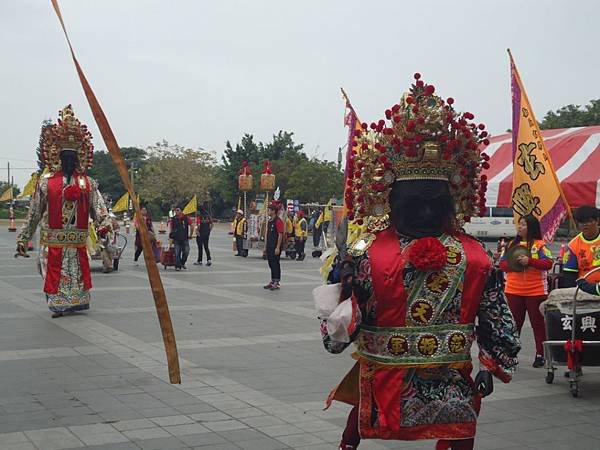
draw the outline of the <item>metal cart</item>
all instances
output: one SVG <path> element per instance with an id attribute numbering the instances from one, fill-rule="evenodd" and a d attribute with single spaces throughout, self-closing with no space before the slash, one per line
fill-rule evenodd
<path id="1" fill-rule="evenodd" d="M 581 296 L 579 287 L 575 288 L 556 289 L 551 292 L 548 299 L 542 306 L 546 325 L 547 340 L 543 344 L 544 348 L 545 366 L 547 371 L 545 381 L 549 384 L 553 383 L 556 366 L 569 366 L 569 387 L 572 397 L 579 397 L 579 379 L 581 375 L 581 367 L 588 366 L 600 366 L 600 297 L 590 295 L 585 293 Z M 587 273 L 583 278 L 586 279 L 592 274 L 600 271 L 600 267 Z M 564 297 L 572 294 L 572 299 Z"/>

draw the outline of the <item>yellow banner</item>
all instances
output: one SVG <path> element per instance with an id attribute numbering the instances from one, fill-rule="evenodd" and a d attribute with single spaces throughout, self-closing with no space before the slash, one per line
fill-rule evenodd
<path id="1" fill-rule="evenodd" d="M 0 197 L 0 201 L 9 201 L 13 200 L 13 189 L 14 188 L 10 187 L 5 191 L 4 191 L 2 195 Z"/>
<path id="2" fill-rule="evenodd" d="M 554 169 L 532 109 L 512 56 L 509 50 L 511 69 L 512 101 L 513 105 L 512 128 L 513 138 L 513 181 L 511 203 L 514 213 L 515 221 L 530 214 L 539 219 L 544 240 L 551 243 L 561 222 L 570 211 Z"/>
<path id="3" fill-rule="evenodd" d="M 183 210 L 183 214 L 188 215 L 195 213 L 197 210 L 197 197 L 195 194 L 193 197 Z"/>
<path id="4" fill-rule="evenodd" d="M 114 205 L 112 209 L 112 213 L 128 211 L 129 207 L 129 194 L 127 191 Z"/>
<path id="5" fill-rule="evenodd" d="M 38 174 L 37 173 L 33 173 L 31 177 L 23 189 L 23 191 L 18 197 L 18 198 L 22 198 L 28 196 L 30 196 L 34 194 L 38 178 Z"/>

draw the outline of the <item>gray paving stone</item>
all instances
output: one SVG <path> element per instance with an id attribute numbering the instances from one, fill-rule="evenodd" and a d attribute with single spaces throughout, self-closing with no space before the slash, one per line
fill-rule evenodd
<path id="1" fill-rule="evenodd" d="M 198 423 L 193 423 L 191 424 L 187 424 L 164 427 L 164 429 L 170 433 L 175 436 L 181 436 L 186 435 L 197 434 L 205 432 L 209 432 L 210 430 Z"/>
<path id="2" fill-rule="evenodd" d="M 210 450 L 238 450 L 241 448 L 240 447 L 230 443 L 225 443 L 223 444 L 212 444 L 208 446 L 193 447 L 195 448 L 193 449 L 205 450 L 210 447 Z"/>
<path id="3" fill-rule="evenodd" d="M 225 431 L 243 429 L 248 427 L 247 425 L 239 421 L 235 420 L 222 420 L 224 421 L 207 422 L 203 422 L 203 425 L 207 428 L 213 431 Z"/>
<path id="4" fill-rule="evenodd" d="M 297 435 L 305 432 L 299 428 L 292 425 L 272 425 L 274 426 L 259 427 L 255 428 L 259 431 L 271 437 L 275 437 L 289 435 Z"/>
<path id="5" fill-rule="evenodd" d="M 123 434 L 132 440 L 140 440 L 147 439 L 164 438 L 172 436 L 166 431 L 160 428 L 156 427 L 154 428 L 149 428 L 139 429 L 133 430 L 123 431 Z"/>
<path id="6" fill-rule="evenodd" d="M 142 429 L 147 428 L 154 428 L 157 426 L 153 422 L 148 419 L 134 419 L 130 420 L 117 421 L 112 424 L 114 428 L 120 431 L 126 431 Z"/>
<path id="7" fill-rule="evenodd" d="M 168 438 L 160 438 L 154 439 L 136 440 L 135 443 L 136 445 L 143 450 L 174 450 L 187 449 L 191 448 L 184 443 L 180 440 L 174 437 L 170 437 Z"/>
<path id="8" fill-rule="evenodd" d="M 180 440 L 191 447 L 211 446 L 216 444 L 227 443 L 227 442 L 223 437 L 218 434 L 214 432 L 204 432 L 200 434 L 194 434 L 179 436 L 178 437 Z"/>
<path id="9" fill-rule="evenodd" d="M 0 450 L 37 450 L 35 446 L 32 444 L 27 442 L 13 443 L 4 443 L 0 442 Z"/>
<path id="10" fill-rule="evenodd" d="M 194 414 L 190 414 L 189 417 L 195 421 L 200 422 L 212 422 L 217 421 L 230 420 L 231 416 L 218 411 L 211 412 L 202 413 Z"/>
<path id="11" fill-rule="evenodd" d="M 237 443 L 238 446 L 245 450 L 277 450 L 289 448 L 287 445 L 277 440 L 268 438 L 262 439 L 245 441 Z"/>
<path id="12" fill-rule="evenodd" d="M 325 442 L 321 439 L 313 435 L 306 433 L 292 435 L 278 436 L 276 439 L 283 443 L 292 447 L 297 447 L 309 445 L 318 444 Z"/>
<path id="13" fill-rule="evenodd" d="M 26 437 L 24 433 L 20 432 L 15 432 L 11 433 L 4 433 L 0 434 L 0 443 L 3 444 L 8 444 L 25 442 L 29 442 L 28 438 Z"/>
<path id="14" fill-rule="evenodd" d="M 165 427 L 175 425 L 179 425 L 193 423 L 194 421 L 193 419 L 185 415 L 174 415 L 176 416 L 155 417 L 151 417 L 150 420 L 156 424 L 161 427 Z"/>
<path id="15" fill-rule="evenodd" d="M 27 431 L 24 433 L 39 450 L 56 450 L 72 448 L 76 448 L 82 446 L 83 442 L 74 435 L 66 428 L 53 428 L 49 429 L 43 429 Z"/>

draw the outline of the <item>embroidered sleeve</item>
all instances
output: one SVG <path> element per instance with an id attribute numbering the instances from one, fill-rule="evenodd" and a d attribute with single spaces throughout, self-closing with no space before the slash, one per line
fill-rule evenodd
<path id="1" fill-rule="evenodd" d="M 26 243 L 31 240 L 34 234 L 46 208 L 47 178 L 41 178 L 34 192 L 34 194 L 30 202 L 29 209 L 25 222 L 23 225 L 17 238 L 17 242 L 22 243 Z"/>
<path id="2" fill-rule="evenodd" d="M 480 350 L 479 355 L 480 364 L 505 383 L 510 381 L 518 363 L 517 355 L 521 346 L 516 324 L 512 315 L 501 287 L 495 276 L 491 275 L 488 279 L 478 313 L 478 323 L 476 330 L 478 345 Z"/>
<path id="3" fill-rule="evenodd" d="M 90 208 L 91 216 L 97 226 L 106 226 L 110 227 L 112 224 L 109 216 L 108 211 L 103 198 L 98 188 L 98 185 L 96 181 L 90 178 L 89 180 L 90 184 Z"/>
<path id="4" fill-rule="evenodd" d="M 358 336 L 362 324 L 367 316 L 369 311 L 367 306 L 373 294 L 373 290 L 371 278 L 371 267 L 367 252 L 359 257 L 354 258 L 356 270 L 352 299 L 351 300 L 353 307 L 352 319 L 346 328 L 349 336 L 348 342 L 337 340 L 330 334 L 327 319 L 323 318 L 321 322 L 321 333 L 325 349 L 331 353 L 340 353 L 350 345 Z"/>

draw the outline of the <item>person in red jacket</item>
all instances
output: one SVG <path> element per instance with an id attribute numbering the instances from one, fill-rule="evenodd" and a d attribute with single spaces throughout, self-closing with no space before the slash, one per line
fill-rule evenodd
<path id="1" fill-rule="evenodd" d="M 500 262 L 500 268 L 507 273 L 505 291 L 509 306 L 516 322 L 520 334 L 525 319 L 525 315 L 527 311 L 533 329 L 536 349 L 536 354 L 533 367 L 537 368 L 544 366 L 543 347 L 543 342 L 546 338 L 544 319 L 539 309 L 540 304 L 547 299 L 548 294 L 547 271 L 551 269 L 553 265 L 552 255 L 543 240 L 539 220 L 531 214 L 520 218 L 517 225 L 517 235 L 510 243 Z M 523 255 L 517 258 L 518 265 L 522 266 L 522 270 L 518 271 L 511 270 L 508 265 L 507 255 L 511 247 L 519 245 L 529 248 L 531 257 Z"/>

